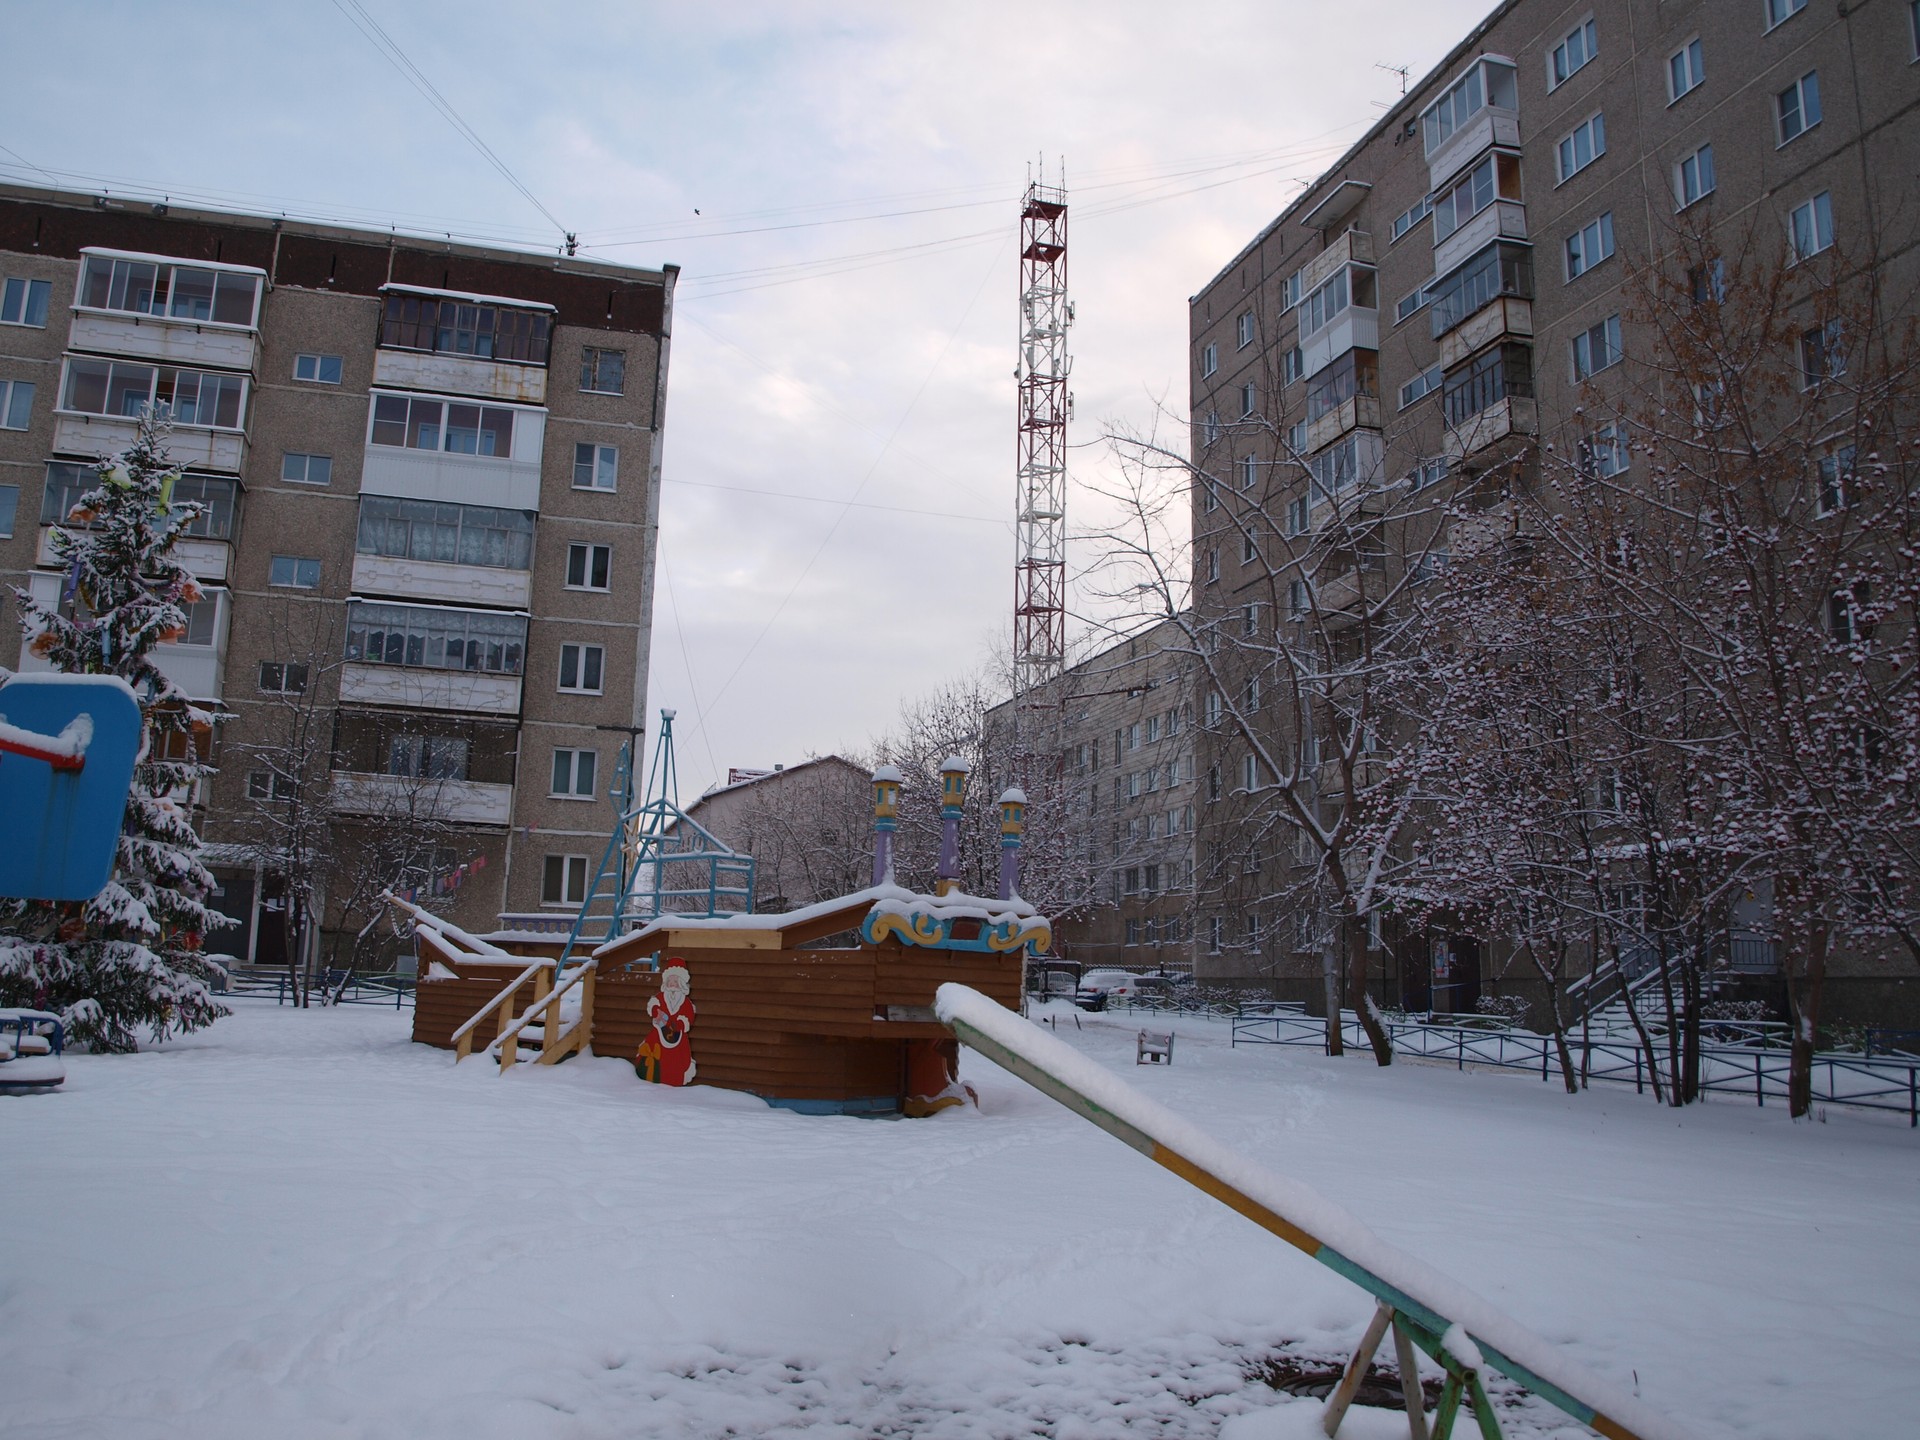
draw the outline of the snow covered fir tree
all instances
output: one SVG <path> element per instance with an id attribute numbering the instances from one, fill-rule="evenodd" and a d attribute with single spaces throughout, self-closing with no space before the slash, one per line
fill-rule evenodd
<path id="1" fill-rule="evenodd" d="M 207 1025 L 228 1011 L 213 998 L 217 967 L 205 957 L 202 944 L 211 927 L 231 923 L 203 903 L 215 883 L 203 864 L 190 809 L 192 790 L 208 769 L 199 759 L 213 722 L 153 663 L 153 647 L 185 632 L 186 606 L 201 597 L 194 579 L 172 554 L 176 540 L 206 507 L 172 499 L 180 469 L 166 454 L 166 420 L 148 415 L 129 450 L 97 465 L 98 480 L 49 540 L 65 574 L 58 601 L 52 607 L 15 588 L 28 650 L 65 674 L 117 675 L 133 686 L 144 717 L 143 749 L 127 800 L 113 878 L 86 903 L 0 899 L 0 1005 L 33 1005 L 63 1012 L 72 1037 L 98 1050 L 132 1051 L 144 1026 L 155 1040 Z"/>

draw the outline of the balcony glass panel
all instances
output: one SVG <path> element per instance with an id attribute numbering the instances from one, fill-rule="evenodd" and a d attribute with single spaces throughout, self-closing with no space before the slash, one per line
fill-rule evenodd
<path id="1" fill-rule="evenodd" d="M 402 294 L 389 294 L 383 314 L 380 342 L 381 346 L 545 366 L 548 359 L 551 322 L 547 313 L 516 310 L 501 306 Z"/>
<path id="2" fill-rule="evenodd" d="M 1430 288 L 1432 335 L 1438 338 L 1503 294 L 1531 300 L 1533 293 L 1532 257 L 1530 248 L 1495 243 Z"/>
<path id="3" fill-rule="evenodd" d="M 1483 57 L 1422 113 L 1425 155 L 1429 156 L 1485 106 L 1510 109 L 1517 109 L 1517 84 L 1513 63 L 1492 57 Z"/>
<path id="4" fill-rule="evenodd" d="M 526 631 L 526 617 L 499 613 L 361 602 L 351 605 L 345 659 L 364 663 L 513 675 L 522 673 Z"/>
<path id="5" fill-rule="evenodd" d="M 1446 420 L 1450 426 L 1458 426 L 1508 397 L 1532 398 L 1534 392 L 1532 382 L 1531 347 L 1508 343 L 1475 356 L 1458 374 L 1448 377 L 1444 383 L 1443 398 Z"/>
<path id="6" fill-rule="evenodd" d="M 520 570 L 530 570 L 535 515 L 522 511 L 369 495 L 361 499 L 357 553 L 377 556 Z"/>
<path id="7" fill-rule="evenodd" d="M 1314 377 L 1307 389 L 1307 420 L 1311 424 L 1357 395 L 1376 397 L 1378 393 L 1378 351 L 1354 349 L 1347 352 Z"/>

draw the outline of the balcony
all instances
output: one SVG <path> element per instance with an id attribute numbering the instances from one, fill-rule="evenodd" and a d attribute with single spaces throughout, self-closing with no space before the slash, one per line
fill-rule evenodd
<path id="1" fill-rule="evenodd" d="M 1356 394 L 1310 423 L 1307 430 L 1307 451 L 1316 452 L 1331 444 L 1346 432 L 1360 428 L 1378 430 L 1381 426 L 1380 403 L 1375 395 Z"/>
<path id="2" fill-rule="evenodd" d="M 1358 349 L 1379 350 L 1379 322 L 1377 309 L 1351 306 L 1341 312 L 1338 317 L 1301 345 L 1303 374 L 1310 378 L 1349 350 Z"/>
<path id="3" fill-rule="evenodd" d="M 533 511 L 539 509 L 540 471 L 539 444 L 532 441 L 528 459 L 509 459 L 382 445 L 368 445 L 364 453 L 361 492 L 441 502 Z"/>
<path id="4" fill-rule="evenodd" d="M 511 821 L 513 785 L 505 784 L 344 771 L 336 771 L 331 779 L 335 807 L 348 814 L 371 816 L 417 815 L 451 823 L 505 827 Z"/>
<path id="5" fill-rule="evenodd" d="M 256 368 L 260 337 L 253 328 L 171 317 L 75 307 L 71 324 L 69 346 L 75 350 L 131 357 L 172 365 L 251 371 Z"/>
<path id="6" fill-rule="evenodd" d="M 358 593 L 525 610 L 531 603 L 531 578 L 530 571 L 358 554 L 353 565 L 353 590 Z"/>
<path id="7" fill-rule="evenodd" d="M 341 668 L 341 701 L 515 716 L 520 710 L 522 681 L 520 675 L 458 671 L 350 661 Z"/>
<path id="8" fill-rule="evenodd" d="M 1334 239 L 1301 270 L 1300 294 L 1309 294 L 1330 279 L 1337 270 L 1348 264 L 1373 265 L 1374 253 L 1370 232 L 1350 229 Z"/>
<path id="9" fill-rule="evenodd" d="M 228 579 L 232 545 L 223 540 L 188 537 L 176 541 L 173 553 L 175 559 L 199 580 L 222 583 Z M 58 568 L 62 563 L 51 545 L 52 534 L 60 527 L 46 523 L 41 526 L 35 558 L 35 565 Z"/>
<path id="10" fill-rule="evenodd" d="M 189 629 L 183 641 L 157 644 L 149 655 L 156 667 L 194 701 L 219 701 L 222 697 L 224 668 L 231 618 L 231 599 L 227 590 L 209 588 L 200 602 L 188 607 Z M 34 599 L 51 608 L 59 607 L 64 575 L 42 570 L 29 574 L 27 589 Z M 18 668 L 21 673 L 47 673 L 53 665 L 23 645 Z"/>
<path id="11" fill-rule="evenodd" d="M 1537 433 L 1537 409 L 1533 398 L 1509 395 L 1450 427 L 1445 435 L 1444 446 L 1449 460 L 1457 462 L 1510 436 L 1521 435 L 1530 436 Z"/>
<path id="12" fill-rule="evenodd" d="M 53 444 L 55 453 L 96 458 L 116 454 L 126 450 L 136 438 L 139 421 L 134 418 L 56 410 Z M 167 445 L 172 460 L 188 468 L 237 473 L 242 470 L 248 450 L 246 434 L 239 430 L 221 430 L 175 425 Z"/>
<path id="13" fill-rule="evenodd" d="M 1500 296 L 1444 335 L 1440 341 L 1439 362 L 1444 369 L 1453 369 L 1475 352 L 1505 338 L 1532 338 L 1533 332 L 1530 301 L 1510 296 Z"/>
<path id="14" fill-rule="evenodd" d="M 1434 274 L 1446 275 L 1495 241 L 1504 238 L 1525 241 L 1527 234 L 1524 204 L 1510 199 L 1496 199 L 1439 243 L 1434 249 Z"/>
<path id="15" fill-rule="evenodd" d="M 1489 148 L 1497 145 L 1517 149 L 1521 148 L 1518 110 L 1494 106 L 1485 106 L 1453 133 L 1429 155 L 1430 191 L 1438 193 Z"/>
<path id="16" fill-rule="evenodd" d="M 377 386 L 481 397 L 519 404 L 544 406 L 547 387 L 547 370 L 543 365 L 515 363 L 456 354 L 382 348 L 375 351 L 373 383 Z"/>

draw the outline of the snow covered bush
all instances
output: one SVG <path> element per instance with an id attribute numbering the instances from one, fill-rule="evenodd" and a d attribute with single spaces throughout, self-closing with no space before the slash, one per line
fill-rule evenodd
<path id="1" fill-rule="evenodd" d="M 175 541 L 205 508 L 197 502 L 172 503 L 179 468 L 165 454 L 166 421 L 148 416 L 127 452 L 97 465 L 98 480 L 49 540 L 65 574 L 58 603 L 45 605 L 23 589 L 14 589 L 28 650 L 67 674 L 115 674 L 130 682 L 140 699 L 146 734 L 126 806 L 113 878 L 86 903 L 0 899 L 0 1005 L 31 1005 L 63 1012 L 73 1038 L 99 1050 L 130 1051 L 143 1025 L 156 1040 L 206 1025 L 227 1012 L 212 996 L 220 971 L 203 953 L 204 936 L 229 921 L 202 903 L 213 887 L 190 815 L 192 788 L 208 770 L 199 758 L 214 717 L 195 707 L 149 658 L 155 645 L 185 633 L 188 605 L 202 597 L 193 577 L 171 556 Z"/>

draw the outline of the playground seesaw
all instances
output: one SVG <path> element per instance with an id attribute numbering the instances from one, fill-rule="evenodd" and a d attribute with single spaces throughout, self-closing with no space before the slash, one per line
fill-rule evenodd
<path id="1" fill-rule="evenodd" d="M 1686 1440 L 1690 1432 L 1586 1369 L 1474 1292 L 1376 1236 L 1356 1217 L 1306 1187 L 1241 1157 L 1083 1055 L 975 990 L 949 982 L 936 991 L 935 1013 L 959 1041 L 1375 1296 L 1376 1311 L 1324 1410 L 1323 1430 L 1334 1437 L 1386 1333 L 1392 1330 L 1412 1440 L 1430 1440 L 1413 1352 L 1416 1345 L 1445 1369 L 1446 1378 L 1430 1439 L 1448 1440 L 1463 1404 L 1471 1409 L 1483 1440 L 1499 1440 L 1502 1431 L 1481 1379 L 1483 1367 L 1498 1370 L 1609 1440 Z"/>

